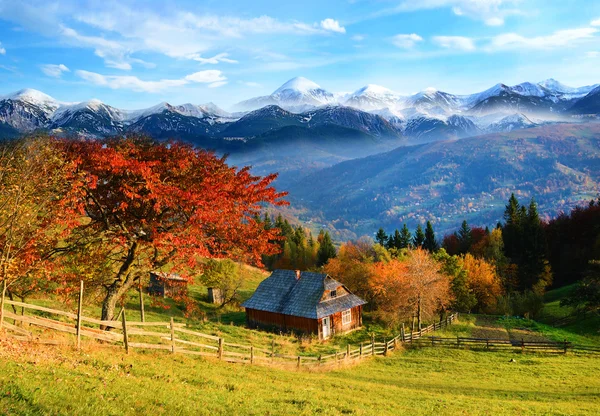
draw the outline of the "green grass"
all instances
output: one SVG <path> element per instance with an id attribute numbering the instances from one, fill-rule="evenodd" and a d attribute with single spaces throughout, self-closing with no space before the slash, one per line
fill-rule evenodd
<path id="1" fill-rule="evenodd" d="M 357 366 L 326 372 L 293 371 L 255 366 L 232 364 L 158 352 L 154 353 L 135 352 L 126 356 L 120 351 L 98 348 L 82 353 L 44 349 L 20 353 L 16 358 L 0 360 L 0 414 L 21 415 L 59 415 L 66 414 L 123 415 L 147 414 L 152 415 L 281 415 L 333 415 L 344 414 L 367 415 L 429 414 L 458 415 L 594 415 L 600 413 L 600 358 L 591 356 L 564 355 L 546 355 L 437 349 L 411 350 L 384 358 L 369 359 Z"/>

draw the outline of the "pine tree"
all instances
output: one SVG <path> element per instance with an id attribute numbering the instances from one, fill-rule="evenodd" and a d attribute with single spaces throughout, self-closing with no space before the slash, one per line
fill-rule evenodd
<path id="1" fill-rule="evenodd" d="M 270 216 L 266 213 L 265 212 L 263 221 L 264 227 L 267 230 L 271 230 L 269 229 L 273 228 L 273 224 Z"/>
<path id="2" fill-rule="evenodd" d="M 435 252 L 439 247 L 438 243 L 436 240 L 434 230 L 430 221 L 427 221 L 426 225 L 424 245 L 424 248 L 430 252 Z"/>
<path id="3" fill-rule="evenodd" d="M 317 253 L 317 266 L 320 267 L 326 264 L 330 258 L 336 258 L 336 251 L 330 236 L 328 232 L 324 232 L 322 241 L 321 241 L 319 249 Z"/>
<path id="4" fill-rule="evenodd" d="M 466 254 L 469 250 L 472 244 L 472 238 L 471 229 L 468 224 L 466 220 L 464 220 L 461 225 L 461 227 L 456 234 L 459 244 L 459 254 Z"/>
<path id="5" fill-rule="evenodd" d="M 425 235 L 422 228 L 420 224 L 417 227 L 414 238 L 413 239 L 413 246 L 416 248 L 422 248 L 424 245 L 425 239 Z"/>
<path id="6" fill-rule="evenodd" d="M 385 246 L 388 240 L 388 237 L 386 233 L 383 228 L 379 228 L 379 229 L 375 237 L 376 242 L 381 245 L 384 246 Z"/>
<path id="7" fill-rule="evenodd" d="M 403 227 L 400 233 L 399 239 L 397 240 L 397 244 L 396 248 L 408 248 L 411 246 L 412 240 L 412 236 L 406 224 L 403 224 Z"/>

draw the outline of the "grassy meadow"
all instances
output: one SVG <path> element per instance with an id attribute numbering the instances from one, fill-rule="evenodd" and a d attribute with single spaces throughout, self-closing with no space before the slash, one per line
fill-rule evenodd
<path id="1" fill-rule="evenodd" d="M 468 350 L 445 348 L 402 349 L 385 357 L 368 358 L 361 363 L 329 370 L 299 370 L 235 364 L 165 352 L 134 350 L 127 356 L 121 348 L 84 340 L 82 352 L 69 347 L 41 346 L 17 343 L 0 333 L 0 415 L 15 415 L 292 415 L 344 415 L 431 415 L 600 415 L 600 355 Z M 374 332 L 379 340 L 397 331 L 387 330 L 366 315 L 364 329 L 325 342 L 245 329 L 243 310 L 235 305 L 220 309 L 206 302 L 206 288 L 195 284 L 190 290 L 205 314 L 204 320 L 187 320 L 179 306 L 167 300 L 166 308 L 153 306 L 146 297 L 146 320 L 167 322 L 171 316 L 203 332 L 222 336 L 228 341 L 267 347 L 275 340 L 278 352 L 293 354 L 316 354 L 344 350 L 347 343 L 354 345 L 370 338 Z M 567 340 L 588 345 L 600 345 L 600 335 L 595 318 L 559 327 L 523 319 L 463 314 L 457 323 L 434 335 L 536 340 Z M 543 317 L 548 320 L 571 314 L 558 304 L 567 289 L 547 293 L 548 306 Z M 245 269 L 246 277 L 240 297 L 247 298 L 266 275 L 259 270 Z M 139 297 L 134 292 L 125 302 L 128 320 L 139 320 Z M 60 305 L 60 299 L 30 299 L 34 303 L 65 309 L 74 307 Z M 85 314 L 99 317 L 99 307 L 90 304 L 85 306 Z"/>

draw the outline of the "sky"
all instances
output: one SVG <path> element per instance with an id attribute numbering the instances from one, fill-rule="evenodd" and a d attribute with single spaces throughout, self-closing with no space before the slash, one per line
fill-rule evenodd
<path id="1" fill-rule="evenodd" d="M 570 86 L 600 84 L 600 2 L 593 0 L 338 0 L 271 1 L 213 0 L 184 1 L 0 0 L 0 96 L 25 88 L 38 89 L 63 102 L 77 102 L 95 98 L 118 108 L 131 109 L 145 108 L 166 100 L 172 104 L 213 102 L 225 108 L 245 99 L 271 93 L 290 78 L 303 75 L 331 92 L 350 92 L 369 84 L 379 84 L 402 94 L 411 94 L 430 87 L 456 94 L 480 92 L 500 82 L 512 85 L 525 81 L 536 82 L 552 77 Z"/>

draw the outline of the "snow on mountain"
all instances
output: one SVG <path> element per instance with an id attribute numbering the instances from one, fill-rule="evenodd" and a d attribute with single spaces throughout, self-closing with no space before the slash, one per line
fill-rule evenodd
<path id="1" fill-rule="evenodd" d="M 122 110 L 109 106 L 96 99 L 91 100 L 79 103 L 60 106 L 52 115 L 51 119 L 54 123 L 63 124 L 70 117 L 78 112 L 85 111 L 98 113 L 102 113 L 112 120 L 118 121 L 122 122 L 125 118 L 126 113 Z"/>
<path id="2" fill-rule="evenodd" d="M 521 113 L 516 113 L 503 118 L 497 122 L 493 123 L 488 126 L 487 131 L 492 132 L 509 132 L 514 130 L 532 127 L 536 126 L 537 124 L 530 120 L 528 117 Z"/>
<path id="3" fill-rule="evenodd" d="M 61 105 L 58 101 L 46 94 L 40 91 L 33 89 L 23 89 L 16 92 L 0 98 L 3 100 L 19 101 L 34 105 L 46 111 L 48 115 L 57 109 Z"/>
<path id="4" fill-rule="evenodd" d="M 379 110 L 385 108 L 395 108 L 402 97 L 398 94 L 391 90 L 381 86 L 373 84 L 369 84 L 359 89 L 351 94 L 343 101 L 344 105 L 367 111 Z"/>
<path id="5" fill-rule="evenodd" d="M 441 91 L 434 88 L 427 88 L 427 89 L 416 94 L 410 96 L 405 99 L 402 105 L 406 108 L 410 108 L 413 107 L 419 111 L 431 114 L 440 115 L 451 114 L 460 111 L 462 102 L 461 97 Z"/>
<path id="6" fill-rule="evenodd" d="M 258 97 L 238 103 L 235 107 L 239 110 L 244 111 L 251 111 L 269 105 L 275 105 L 288 110 L 294 110 L 298 112 L 304 111 L 311 107 L 317 107 L 337 103 L 336 96 L 322 88 L 314 82 L 303 77 L 297 77 L 291 79 L 285 83 L 268 96 Z"/>

